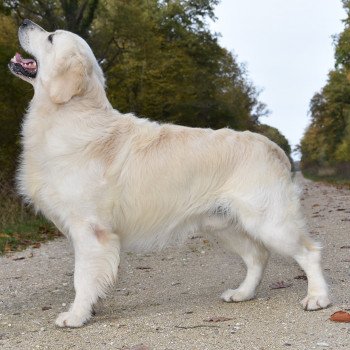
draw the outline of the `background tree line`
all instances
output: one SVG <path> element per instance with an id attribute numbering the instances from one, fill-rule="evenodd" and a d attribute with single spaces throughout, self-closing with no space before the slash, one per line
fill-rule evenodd
<path id="1" fill-rule="evenodd" d="M 315 176 L 350 178 L 350 0 L 342 0 L 344 9 L 346 10 L 347 17 L 344 21 L 345 27 L 343 32 L 335 37 L 335 68 L 329 72 L 328 79 L 324 87 L 314 95 L 310 103 L 311 124 L 307 129 L 301 142 L 302 159 L 301 164 L 303 171 L 307 174 Z"/>
<path id="2" fill-rule="evenodd" d="M 281 145 L 289 155 L 290 149 L 288 142 L 278 130 L 259 123 L 259 117 L 267 114 L 266 106 L 258 100 L 258 92 L 247 76 L 244 66 L 238 62 L 237 58 L 218 44 L 217 35 L 208 30 L 207 21 L 214 18 L 214 9 L 219 0 L 62 0 L 34 1 L 4 0 L 0 6 L 0 17 L 2 32 L 0 39 L 0 95 L 0 170 L 2 179 L 12 179 L 19 149 L 19 138 L 20 122 L 33 92 L 31 87 L 11 75 L 6 68 L 8 61 L 19 48 L 17 37 L 18 26 L 24 18 L 29 18 L 49 31 L 53 31 L 58 28 L 73 31 L 86 39 L 92 48 L 107 77 L 108 95 L 113 105 L 122 112 L 133 112 L 137 115 L 161 121 L 200 127 L 220 128 L 228 126 L 238 130 L 248 129 L 263 133 Z"/>

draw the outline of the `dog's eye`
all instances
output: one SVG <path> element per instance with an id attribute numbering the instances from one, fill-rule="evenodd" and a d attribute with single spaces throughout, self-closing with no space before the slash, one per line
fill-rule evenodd
<path id="1" fill-rule="evenodd" d="M 49 42 L 52 43 L 53 42 L 53 38 L 54 34 L 50 34 L 48 37 Z"/>

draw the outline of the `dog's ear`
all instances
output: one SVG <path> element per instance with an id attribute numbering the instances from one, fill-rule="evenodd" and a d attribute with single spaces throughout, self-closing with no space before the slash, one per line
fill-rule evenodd
<path id="1" fill-rule="evenodd" d="M 63 104 L 68 102 L 72 97 L 83 94 L 87 87 L 89 75 L 91 71 L 91 65 L 85 57 L 77 53 L 74 53 L 60 58 L 56 63 L 48 84 L 48 92 L 51 100 L 56 104 Z"/>

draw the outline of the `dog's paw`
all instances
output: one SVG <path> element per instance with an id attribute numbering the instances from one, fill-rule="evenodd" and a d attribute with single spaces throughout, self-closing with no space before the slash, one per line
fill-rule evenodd
<path id="1" fill-rule="evenodd" d="M 90 317 L 83 317 L 79 315 L 75 314 L 71 312 L 64 312 L 59 314 L 55 322 L 56 325 L 60 327 L 69 327 L 74 328 L 83 326 Z"/>
<path id="2" fill-rule="evenodd" d="M 238 302 L 250 300 L 254 298 L 254 294 L 246 291 L 239 290 L 239 288 L 234 290 L 230 289 L 227 290 L 221 295 L 221 299 L 225 301 L 226 302 Z"/>
<path id="3" fill-rule="evenodd" d="M 311 295 L 304 298 L 301 303 L 304 309 L 305 310 L 310 311 L 317 310 L 325 308 L 330 305 L 330 301 L 327 295 Z"/>

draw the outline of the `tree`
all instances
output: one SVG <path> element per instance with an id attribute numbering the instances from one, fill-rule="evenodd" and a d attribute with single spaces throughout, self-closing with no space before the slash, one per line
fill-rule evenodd
<path id="1" fill-rule="evenodd" d="M 0 174 L 2 178 L 12 178 L 16 166 L 15 155 L 17 155 L 19 146 L 20 121 L 24 113 L 27 102 L 32 94 L 30 86 L 23 83 L 11 75 L 9 71 L 5 69 L 0 69 L 0 122 L 1 127 L 0 140 Z M 13 56 L 17 49 L 17 42 L 13 40 L 17 35 L 17 27 L 14 21 L 11 17 L 0 15 L 0 23 L 2 30 L 2 34 L 0 37 L 0 66 L 6 68 L 10 58 Z"/>
<path id="2" fill-rule="evenodd" d="M 302 168 L 306 171 L 316 175 L 328 168 L 328 173 L 336 173 L 341 174 L 346 177 L 350 177 L 350 70 L 350 0 L 343 0 L 343 5 L 348 17 L 344 21 L 345 26 L 344 31 L 335 38 L 335 68 L 329 73 L 327 82 L 320 92 L 315 94 L 310 103 L 310 109 L 311 123 L 305 133 L 301 142 L 302 160 Z"/>
<path id="3" fill-rule="evenodd" d="M 58 29 L 65 29 L 73 32 L 85 38 L 89 37 L 91 25 L 95 17 L 96 11 L 99 4 L 99 0 L 49 0 L 45 1 L 41 0 L 34 1 L 22 0 L 3 0 L 2 10 L 13 14 L 17 24 L 26 18 L 29 18 L 36 22 L 41 24 L 46 30 L 51 31 Z"/>

